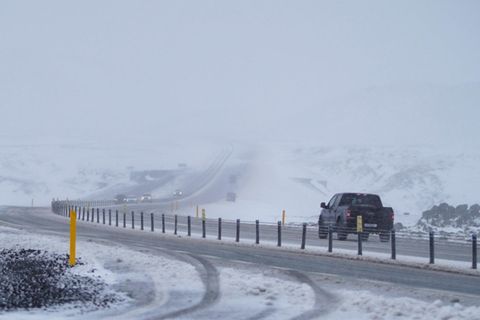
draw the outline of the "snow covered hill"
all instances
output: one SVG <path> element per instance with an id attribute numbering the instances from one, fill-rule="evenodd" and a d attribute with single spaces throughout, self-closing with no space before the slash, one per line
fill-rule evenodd
<path id="1" fill-rule="evenodd" d="M 480 186 L 480 154 L 473 150 L 469 152 L 436 149 L 432 147 L 299 147 L 284 156 L 291 167 L 300 169 L 296 177 L 298 181 L 324 195 L 326 201 L 333 193 L 346 191 L 361 192 L 371 192 L 380 194 L 386 205 L 394 207 L 398 221 L 408 224 L 416 222 L 424 210 L 430 209 L 433 205 L 445 202 L 454 204 L 475 203 L 479 200 L 477 191 Z"/>
<path id="2" fill-rule="evenodd" d="M 396 221 L 408 225 L 413 225 L 421 218 L 422 212 L 437 204 L 447 202 L 452 204 L 475 203 L 479 201 L 477 190 L 480 186 L 480 154 L 473 150 L 468 152 L 456 151 L 452 149 L 438 149 L 431 147 L 337 147 L 291 144 L 270 144 L 258 146 L 254 156 L 244 161 L 250 162 L 249 171 L 241 178 L 242 184 L 236 204 L 222 203 L 212 204 L 208 208 L 213 215 L 224 216 L 228 211 L 231 218 L 235 218 L 279 220 L 283 209 L 287 210 L 287 221 L 317 221 L 319 210 L 319 203 L 323 201 L 327 202 L 333 194 L 340 192 L 368 192 L 380 194 L 385 205 L 393 207 L 396 213 Z"/>
<path id="3" fill-rule="evenodd" d="M 192 167 L 208 164 L 215 149 L 209 147 L 208 143 L 192 143 L 191 148 L 186 148 L 160 140 L 135 142 L 118 142 L 102 143 L 87 141 L 67 141 L 63 139 L 47 139 L 35 144 L 17 139 L 0 137 L 0 204 L 9 205 L 31 205 L 32 199 L 35 205 L 48 205 L 53 198 L 74 199 L 88 197 L 93 194 L 97 195 L 111 188 L 124 188 L 136 183 L 134 173 L 139 170 L 150 170 L 178 168 L 179 161 Z"/>
<path id="4" fill-rule="evenodd" d="M 319 211 L 319 203 L 328 200 L 336 192 L 371 192 L 380 194 L 386 205 L 393 207 L 396 213 L 396 220 L 406 225 L 414 225 L 421 217 L 423 211 L 444 202 L 454 205 L 479 203 L 478 191 L 480 187 L 480 153 L 473 150 L 467 152 L 429 147 L 335 147 L 288 143 L 259 144 L 255 146 L 236 143 L 232 157 L 225 164 L 225 173 L 233 166 L 243 169 L 238 175 L 235 190 L 237 197 L 236 202 L 227 202 L 224 196 L 227 190 L 217 188 L 216 192 L 223 194 L 220 201 L 199 204 L 207 208 L 208 215 L 227 218 L 258 219 L 274 222 L 280 218 L 282 209 L 287 211 L 287 222 L 298 221 L 315 221 Z M 104 144 L 85 142 L 68 144 L 57 141 L 35 144 L 10 143 L 3 139 L 0 157 L 0 203 L 11 205 L 30 205 L 33 198 L 34 204 L 47 205 L 53 197 L 70 198 L 83 198 L 116 187 L 121 188 L 138 182 L 133 180 L 133 172 L 144 170 L 161 170 L 178 167 L 179 162 L 200 170 L 206 168 L 222 146 L 207 143 L 177 144 L 156 143 Z M 168 193 L 170 190 L 155 190 L 159 193 Z"/>

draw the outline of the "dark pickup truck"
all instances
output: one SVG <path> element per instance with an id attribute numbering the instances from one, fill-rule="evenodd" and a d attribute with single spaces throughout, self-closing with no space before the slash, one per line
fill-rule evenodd
<path id="1" fill-rule="evenodd" d="M 370 233 L 379 233 L 380 241 L 385 242 L 389 241 L 390 236 L 390 232 L 393 228 L 394 213 L 392 207 L 384 207 L 379 196 L 374 194 L 352 193 L 341 193 L 333 196 L 328 204 L 321 202 L 321 212 L 319 218 L 319 238 L 327 238 L 329 226 L 336 233 L 339 240 L 346 240 L 349 233 L 357 233 L 357 216 L 362 216 L 363 227 L 363 231 L 361 235 L 363 240 L 367 240 Z"/>

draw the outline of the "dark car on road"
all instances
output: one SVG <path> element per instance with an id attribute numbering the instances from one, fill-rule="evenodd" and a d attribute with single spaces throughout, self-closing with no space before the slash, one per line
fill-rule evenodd
<path id="1" fill-rule="evenodd" d="M 125 194 L 117 194 L 114 199 L 116 204 L 120 204 L 124 203 L 127 197 Z"/>
<path id="2" fill-rule="evenodd" d="M 362 216 L 362 225 L 363 231 L 361 235 L 364 240 L 368 240 L 369 234 L 374 233 L 379 234 L 380 240 L 383 242 L 389 241 L 390 232 L 393 228 L 394 214 L 392 207 L 384 207 L 379 196 L 374 194 L 356 193 L 340 193 L 334 195 L 328 203 L 321 202 L 321 212 L 319 218 L 319 238 L 327 238 L 329 227 L 332 231 L 337 233 L 338 240 L 346 240 L 349 234 L 357 234 L 357 217 Z"/>

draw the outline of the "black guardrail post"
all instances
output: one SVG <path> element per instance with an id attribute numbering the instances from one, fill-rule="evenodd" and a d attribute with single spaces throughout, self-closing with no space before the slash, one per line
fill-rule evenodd
<path id="1" fill-rule="evenodd" d="M 430 258 L 430 264 L 434 264 L 434 232 L 432 231 L 430 231 L 429 236 Z"/>
<path id="2" fill-rule="evenodd" d="M 104 225 L 106 220 L 105 217 L 105 210 L 103 207 L 102 212 L 102 221 Z"/>
<path id="3" fill-rule="evenodd" d="M 362 232 L 357 232 L 358 238 L 357 242 L 358 244 L 358 248 L 357 253 L 358 255 L 362 255 L 363 251 L 362 244 Z"/>
<path id="4" fill-rule="evenodd" d="M 90 211 L 87 207 L 87 222 L 91 221 L 90 220 Z"/>
<path id="5" fill-rule="evenodd" d="M 108 210 L 108 216 L 109 224 L 111 227 L 112 222 L 111 224 L 112 220 L 111 209 Z"/>
<path id="6" fill-rule="evenodd" d="M 124 212 L 123 215 L 123 228 L 126 228 L 126 212 Z"/>
<path id="7" fill-rule="evenodd" d="M 391 233 L 391 259 L 395 260 L 396 258 L 396 239 L 395 230 L 392 230 Z"/>
<path id="8" fill-rule="evenodd" d="M 135 222 L 134 215 L 134 211 L 131 211 L 131 223 L 132 229 L 135 229 Z"/>
<path id="9" fill-rule="evenodd" d="M 86 220 L 85 219 L 85 207 L 83 207 L 82 210 L 82 221 Z"/>
<path id="10" fill-rule="evenodd" d="M 177 229 L 178 221 L 178 217 L 176 213 L 174 216 L 174 235 L 177 235 Z"/>
<path id="11" fill-rule="evenodd" d="M 115 215 L 115 226 L 118 227 L 118 210 L 116 210 Z"/>
<path id="12" fill-rule="evenodd" d="M 218 235 L 217 239 L 220 240 L 222 239 L 222 219 L 220 218 L 218 218 Z"/>
<path id="13" fill-rule="evenodd" d="M 240 238 L 240 219 L 237 219 L 236 222 L 236 242 L 239 242 Z"/>
<path id="14" fill-rule="evenodd" d="M 328 229 L 328 252 L 330 252 L 330 254 L 333 250 L 333 231 L 331 226 L 329 226 Z"/>
<path id="15" fill-rule="evenodd" d="M 162 233 L 165 233 L 165 214 L 162 214 Z"/>
<path id="16" fill-rule="evenodd" d="M 142 210 L 140 214 L 141 224 L 141 229 L 143 232 L 144 228 L 144 214 Z"/>
<path id="17" fill-rule="evenodd" d="M 97 208 L 97 223 L 100 223 L 100 210 L 101 209 Z"/>
<path id="18" fill-rule="evenodd" d="M 151 231 L 154 232 L 154 215 L 152 212 L 150 215 Z"/>
<path id="19" fill-rule="evenodd" d="M 277 246 L 280 247 L 281 247 L 282 243 L 282 225 L 281 221 L 278 221 L 277 224 Z"/>
<path id="20" fill-rule="evenodd" d="M 301 249 L 303 250 L 305 249 L 306 241 L 307 224 L 305 223 L 303 223 L 302 228 L 302 236 Z"/>
<path id="21" fill-rule="evenodd" d="M 206 238 L 206 220 L 204 219 L 202 219 L 202 238 Z"/>
<path id="22" fill-rule="evenodd" d="M 187 216 L 187 236 L 189 236 L 190 238 L 191 234 L 191 216 Z"/>
<path id="23" fill-rule="evenodd" d="M 477 269 L 477 236 L 476 234 L 472 234 L 472 269 Z"/>
<path id="24" fill-rule="evenodd" d="M 259 220 L 256 220 L 256 242 L 254 243 L 259 244 L 259 239 L 260 237 L 259 232 L 260 234 L 259 229 Z"/>

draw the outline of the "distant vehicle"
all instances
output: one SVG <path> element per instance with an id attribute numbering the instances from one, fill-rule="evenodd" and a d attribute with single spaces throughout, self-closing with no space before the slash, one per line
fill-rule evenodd
<path id="1" fill-rule="evenodd" d="M 236 200 L 236 193 L 232 192 L 228 192 L 226 195 L 226 200 L 231 202 L 235 202 Z"/>
<path id="2" fill-rule="evenodd" d="M 130 195 L 126 197 L 125 200 L 126 203 L 136 203 L 138 199 L 136 198 L 138 197 Z"/>
<path id="3" fill-rule="evenodd" d="M 125 194 L 117 194 L 114 199 L 116 204 L 121 204 L 125 202 L 127 197 Z"/>
<path id="4" fill-rule="evenodd" d="M 173 193 L 173 196 L 176 197 L 180 197 L 184 194 L 183 193 L 180 189 L 176 189 Z"/>
<path id="5" fill-rule="evenodd" d="M 392 207 L 384 207 L 379 196 L 374 194 L 352 193 L 341 193 L 333 196 L 328 204 L 321 202 L 321 212 L 319 218 L 319 238 L 326 238 L 328 234 L 328 228 L 332 227 L 334 232 L 336 232 L 338 240 L 346 240 L 348 235 L 352 233 L 357 233 L 357 217 L 362 216 L 363 229 L 362 238 L 366 241 L 370 233 L 379 233 L 380 241 L 385 242 L 389 241 L 390 232 L 393 228 L 394 214 Z"/>
<path id="6" fill-rule="evenodd" d="M 143 194 L 140 199 L 141 202 L 152 202 L 152 198 L 151 194 L 146 194 L 148 193 L 144 194 Z"/>

